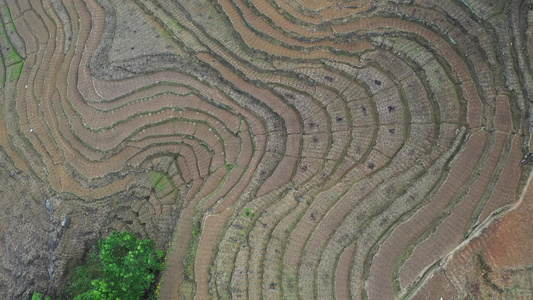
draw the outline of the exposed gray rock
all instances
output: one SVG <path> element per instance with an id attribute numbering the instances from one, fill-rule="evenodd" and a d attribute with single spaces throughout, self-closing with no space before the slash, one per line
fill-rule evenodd
<path id="1" fill-rule="evenodd" d="M 61 221 L 61 226 L 66 227 L 68 227 L 70 224 L 71 219 L 70 216 L 66 215 L 62 222 Z"/>
<path id="2" fill-rule="evenodd" d="M 46 199 L 45 206 L 46 204 L 46 208 L 49 214 L 53 214 L 53 208 L 51 203 L 49 199 Z"/>

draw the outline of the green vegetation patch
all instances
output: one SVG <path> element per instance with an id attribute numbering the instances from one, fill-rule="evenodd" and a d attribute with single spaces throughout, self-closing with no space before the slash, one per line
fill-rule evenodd
<path id="1" fill-rule="evenodd" d="M 57 299 L 69 299 L 84 300 L 93 299 L 97 300 L 104 299 L 156 299 L 158 295 L 154 295 L 155 286 L 155 277 L 163 268 L 163 252 L 155 249 L 155 242 L 151 239 L 140 240 L 131 232 L 114 232 L 106 239 L 102 239 L 92 250 L 88 261 L 83 265 L 77 267 L 69 283 L 65 285 L 59 293 Z M 42 294 L 35 292 L 32 299 L 42 299 Z"/>
<path id="2" fill-rule="evenodd" d="M 8 79 L 12 81 L 17 81 L 19 78 L 22 70 L 23 60 L 19 53 L 15 49 L 12 44 L 6 31 L 6 29 L 15 32 L 16 28 L 12 22 L 5 24 L 0 21 L 0 45 L 3 45 L 0 50 L 1 50 L 0 75 L 0 88 L 3 88 L 5 85 L 5 81 Z M 11 20 L 9 10 L 5 8 L 3 13 Z"/>
<path id="3" fill-rule="evenodd" d="M 177 189 L 176 188 L 172 180 L 164 173 L 156 171 L 150 171 L 148 175 L 148 179 L 150 184 L 155 190 L 158 197 L 163 197 L 167 195 L 173 191 Z"/>
<path id="4" fill-rule="evenodd" d="M 32 296 L 32 300 L 42 300 L 43 298 L 43 294 L 38 292 L 35 292 Z M 51 300 L 51 298 L 50 297 L 46 297 L 45 300 Z"/>
<path id="5" fill-rule="evenodd" d="M 243 213 L 243 216 L 249 218 L 253 218 L 255 216 L 254 212 L 252 208 L 246 208 Z"/>
<path id="6" fill-rule="evenodd" d="M 24 62 L 19 62 L 19 63 L 12 65 L 9 68 L 8 75 L 9 73 L 9 79 L 13 81 L 17 81 L 20 77 L 22 71 L 23 63 Z"/>
<path id="7" fill-rule="evenodd" d="M 9 23 L 5 24 L 2 22 L 0 22 L 0 44 L 5 45 L 2 48 L 2 53 L 5 64 L 7 66 L 21 62 L 23 60 L 20 55 L 15 49 L 12 44 L 6 31 L 6 29 L 13 31 L 17 31 L 13 23 Z"/>

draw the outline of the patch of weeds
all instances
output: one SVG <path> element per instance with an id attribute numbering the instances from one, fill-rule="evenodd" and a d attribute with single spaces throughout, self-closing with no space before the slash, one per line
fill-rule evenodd
<path id="1" fill-rule="evenodd" d="M 9 51 L 8 55 L 8 59 L 11 61 L 16 61 L 16 62 L 21 60 L 21 58 L 18 53 L 14 50 L 13 49 Z"/>
<path id="2" fill-rule="evenodd" d="M 148 179 L 150 183 L 151 186 L 155 189 L 157 193 L 160 193 L 164 191 L 168 188 L 174 188 L 171 179 L 165 174 L 161 172 L 154 171 L 150 171 L 148 175 Z"/>
<path id="3" fill-rule="evenodd" d="M 162 173 L 155 171 L 150 171 L 148 175 L 148 177 L 149 181 L 152 186 L 155 186 L 164 175 Z"/>
<path id="4" fill-rule="evenodd" d="M 511 289 L 507 289 L 508 293 L 509 294 L 515 296 L 519 295 L 521 289 L 519 283 L 515 283 Z"/>
<path id="5" fill-rule="evenodd" d="M 21 69 L 22 67 L 22 59 L 19 54 L 15 49 L 12 44 L 6 31 L 7 30 L 14 32 L 16 32 L 16 29 L 13 23 L 9 23 L 4 25 L 4 23 L 0 22 L 0 39 L 1 43 L 8 48 L 7 54 L 4 58 L 6 66 L 16 66 Z M 14 75 L 13 78 L 17 80 L 20 75 L 20 72 L 18 72 L 18 76 Z M 13 72 L 16 74 L 16 71 L 11 71 Z"/>
<path id="6" fill-rule="evenodd" d="M 23 64 L 24 63 L 20 62 L 11 66 L 10 67 L 10 80 L 17 81 L 20 77 L 23 65 Z"/>
<path id="7" fill-rule="evenodd" d="M 246 208 L 243 214 L 243 216 L 249 218 L 253 218 L 255 215 L 252 208 Z"/>
<path id="8" fill-rule="evenodd" d="M 168 187 L 171 186 L 171 183 L 168 177 L 166 176 L 164 176 L 157 184 L 155 187 L 158 192 L 162 192 L 164 190 Z"/>
<path id="9" fill-rule="evenodd" d="M 293 278 L 289 278 L 287 281 L 287 287 L 292 290 L 295 288 L 295 283 Z"/>

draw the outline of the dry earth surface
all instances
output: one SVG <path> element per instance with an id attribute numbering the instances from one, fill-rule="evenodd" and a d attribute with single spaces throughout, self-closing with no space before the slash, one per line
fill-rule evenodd
<path id="1" fill-rule="evenodd" d="M 166 254 L 167 267 L 159 289 L 160 299 L 532 299 L 533 293 L 533 186 L 530 182 L 533 163 L 533 119 L 533 0 L 0 0 L 0 299 L 28 299 L 35 290 L 53 297 L 94 243 L 114 230 L 130 230 L 142 238 L 153 238 Z"/>

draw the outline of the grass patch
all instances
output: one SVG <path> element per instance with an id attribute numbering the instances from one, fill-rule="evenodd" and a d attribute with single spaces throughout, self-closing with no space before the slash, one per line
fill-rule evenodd
<path id="1" fill-rule="evenodd" d="M 166 173 L 161 172 L 157 171 L 150 171 L 148 174 L 148 180 L 150 184 L 155 191 L 158 197 L 163 197 L 167 195 L 173 191 L 177 189 L 172 180 L 168 177 Z"/>
<path id="2" fill-rule="evenodd" d="M 21 62 L 23 60 L 20 55 L 15 49 L 12 44 L 6 31 L 6 29 L 16 33 L 16 28 L 12 22 L 5 24 L 2 22 L 0 22 L 0 44 L 1 44 L 8 49 L 6 49 L 7 53 L 3 52 L 5 63 L 8 66 Z"/>
<path id="3" fill-rule="evenodd" d="M 13 81 L 18 81 L 18 80 L 20 77 L 22 71 L 23 63 L 24 62 L 19 62 L 9 67 L 9 79 Z"/>
<path id="4" fill-rule="evenodd" d="M 23 64 L 23 60 L 19 53 L 15 49 L 12 44 L 6 31 L 16 32 L 16 28 L 11 20 L 11 15 L 9 9 L 5 8 L 4 9 L 3 13 L 9 21 L 9 23 L 4 23 L 0 21 L 0 44 L 3 45 L 2 58 L 2 75 L 0 75 L 0 84 L 2 88 L 5 86 L 5 81 L 8 79 L 12 81 L 17 81 L 20 77 Z"/>

